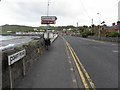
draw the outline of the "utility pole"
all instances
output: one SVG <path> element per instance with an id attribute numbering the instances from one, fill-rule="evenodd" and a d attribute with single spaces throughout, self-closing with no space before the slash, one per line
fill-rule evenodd
<path id="1" fill-rule="evenodd" d="M 100 35 L 101 33 L 100 29 L 101 19 L 101 14 L 100 13 L 96 13 L 99 15 L 99 28 L 98 35 L 98 39 L 100 39 Z"/>

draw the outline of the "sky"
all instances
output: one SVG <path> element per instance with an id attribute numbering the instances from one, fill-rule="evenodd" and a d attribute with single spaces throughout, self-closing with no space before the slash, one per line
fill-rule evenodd
<path id="1" fill-rule="evenodd" d="M 105 22 L 109 27 L 113 23 L 118 21 L 118 1 L 120 1 L 120 0 L 49 0 L 49 16 L 55 16 L 57 17 L 56 24 L 52 25 L 53 26 L 63 26 L 72 25 L 77 26 L 77 21 L 79 26 L 88 25 L 90 26 L 92 22 L 92 18 L 93 20 L 93 24 L 98 25 L 100 22 L 105 21 Z M 0 25 L 10 24 L 11 25 L 18 25 L 35 26 L 33 27 L 42 26 L 46 26 L 41 24 L 41 16 L 46 16 L 47 14 L 47 8 L 48 0 L 1 0 L 0 5 Z M 100 14 L 97 14 L 98 13 Z"/>

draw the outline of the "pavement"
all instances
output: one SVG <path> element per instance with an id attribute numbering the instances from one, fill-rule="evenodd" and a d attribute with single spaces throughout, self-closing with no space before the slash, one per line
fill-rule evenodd
<path id="1" fill-rule="evenodd" d="M 72 73 L 70 69 L 70 64 L 68 63 L 68 59 L 66 51 L 66 48 L 64 42 L 61 37 L 57 37 L 59 38 L 49 47 L 48 51 L 45 51 L 45 52 L 40 58 L 33 66 L 21 82 L 17 87 L 18 88 L 74 88 L 75 86 L 73 82 L 72 75 Z"/>
<path id="2" fill-rule="evenodd" d="M 0 90 L 2 87 L 2 50 L 7 48 L 14 47 L 18 45 L 24 44 L 29 42 L 33 40 L 35 38 L 39 38 L 39 36 L 18 36 L 13 39 L 5 40 L 0 41 Z M 54 41 L 58 36 L 56 33 L 53 38 L 51 40 L 52 44 Z"/>
<path id="3" fill-rule="evenodd" d="M 88 83 L 90 86 L 90 83 L 92 80 L 96 88 L 118 88 L 118 45 L 114 43 L 99 41 L 83 38 L 71 36 L 59 36 L 49 48 L 49 50 L 44 53 L 36 63 L 34 63 L 30 70 L 23 79 L 17 86 L 17 88 L 84 88 L 85 85 L 83 85 L 85 81 L 83 81 L 84 79 L 81 74 L 82 72 L 84 77 L 85 76 L 86 76 L 85 79 L 89 76 L 89 80 L 85 83 Z M 78 60 L 83 64 L 79 67 L 78 65 L 77 67 L 77 62 L 74 61 L 77 56 L 78 58 Z M 80 71 L 80 68 L 84 67 L 85 68 Z M 86 70 L 86 73 L 84 73 L 84 69 Z M 88 75 L 85 74 L 87 73 Z M 68 43 L 68 47 L 67 45 Z"/>

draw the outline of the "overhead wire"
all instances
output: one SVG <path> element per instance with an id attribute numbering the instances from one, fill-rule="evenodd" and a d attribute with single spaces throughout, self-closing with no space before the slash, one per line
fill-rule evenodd
<path id="1" fill-rule="evenodd" d="M 84 5 L 82 0 L 80 0 L 80 2 L 83 8 L 84 9 L 82 10 L 86 12 L 83 12 L 88 18 L 89 19 L 91 20 L 92 18 L 89 14 L 85 6 L 86 5 Z"/>

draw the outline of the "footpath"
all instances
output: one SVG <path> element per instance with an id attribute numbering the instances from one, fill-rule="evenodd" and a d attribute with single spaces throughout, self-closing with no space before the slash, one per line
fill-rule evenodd
<path id="1" fill-rule="evenodd" d="M 36 63 L 34 63 L 30 70 L 26 75 L 22 81 L 18 84 L 16 88 L 72 88 L 74 87 L 71 75 L 70 66 L 68 62 L 68 59 L 65 46 L 64 42 L 61 37 L 58 37 L 52 44 L 49 48 L 47 52 L 47 49 L 45 52 L 39 59 Z"/>

